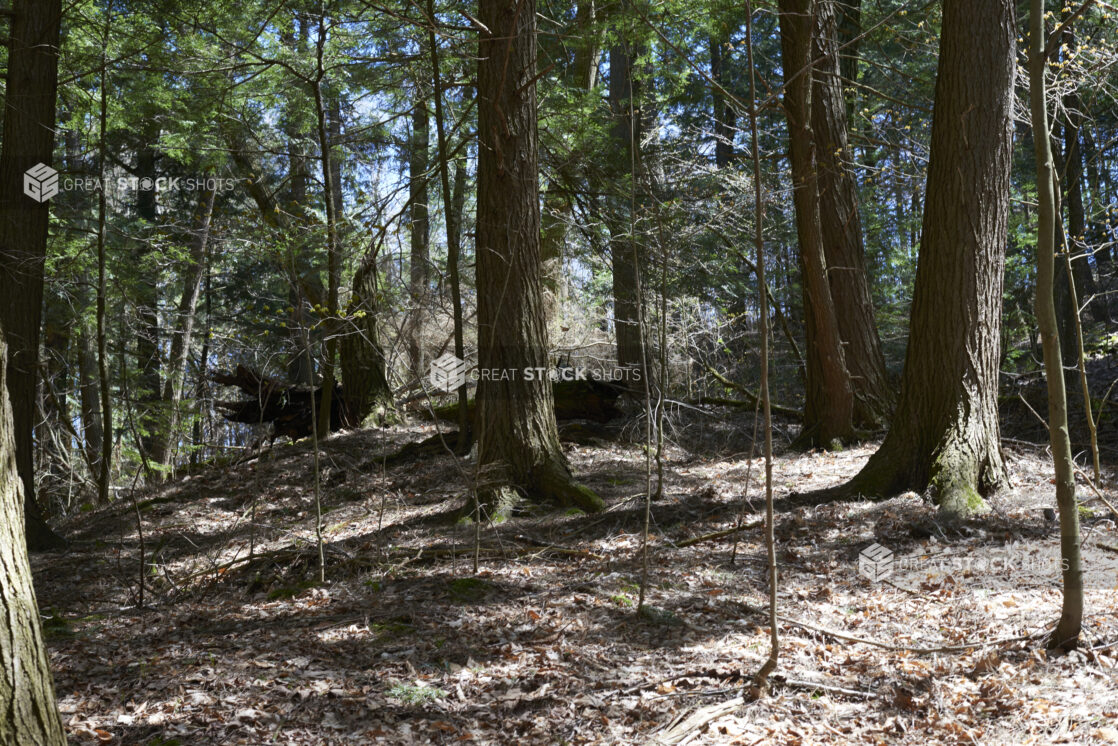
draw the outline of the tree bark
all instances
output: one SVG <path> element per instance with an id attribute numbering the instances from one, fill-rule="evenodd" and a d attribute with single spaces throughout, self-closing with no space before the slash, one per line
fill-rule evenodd
<path id="1" fill-rule="evenodd" d="M 332 400 L 335 386 L 337 347 L 336 336 L 339 300 L 341 262 L 339 239 L 339 218 L 341 198 L 334 189 L 339 182 L 333 171 L 341 168 L 340 163 L 335 163 L 332 154 L 333 143 L 328 131 L 328 118 L 323 91 L 325 73 L 324 56 L 327 33 L 326 17 L 324 13 L 318 17 L 318 32 L 316 42 L 316 77 L 313 82 L 313 90 L 316 115 L 327 232 L 326 239 L 327 260 L 326 331 L 327 337 L 324 348 L 321 402 L 318 409 L 317 433 L 319 438 L 327 437 L 331 428 L 331 415 L 334 406 Z"/>
<path id="2" fill-rule="evenodd" d="M 862 33 L 861 12 L 861 0 L 839 0 L 838 37 L 840 48 L 840 69 L 844 87 L 847 117 L 847 122 L 851 121 L 857 98 L 857 85 L 859 74 L 860 37 Z"/>
<path id="3" fill-rule="evenodd" d="M 1078 508 L 1075 496 L 1074 465 L 1069 434 L 1066 391 L 1054 294 L 1056 237 L 1057 233 L 1056 171 L 1049 136 L 1045 74 L 1048 66 L 1043 0 L 1033 0 L 1030 4 L 1030 98 L 1036 168 L 1038 219 L 1036 316 L 1041 331 L 1048 400 L 1048 425 L 1055 472 L 1056 496 L 1060 518 L 1064 592 L 1062 613 L 1058 625 L 1048 641 L 1049 648 L 1073 649 L 1077 645 L 1082 622 L 1083 594 Z"/>
<path id="4" fill-rule="evenodd" d="M 877 429 L 886 425 L 896 400 L 888 382 L 866 269 L 864 244 L 855 182 L 849 166 L 852 159 L 848 141 L 847 118 L 840 75 L 840 54 L 838 46 L 837 0 L 817 0 L 813 53 L 814 58 L 811 117 L 816 146 L 819 206 L 824 253 L 832 299 L 853 395 L 853 422 L 858 428 Z"/>
<path id="5" fill-rule="evenodd" d="M 1015 73 L 1014 6 L 1011 0 L 993 0 L 977 4 L 961 0 L 945 0 L 921 243 L 912 304 L 909 341 L 897 410 L 885 441 L 859 474 L 840 491 L 883 497 L 907 490 L 928 491 L 945 517 L 962 517 L 988 509 L 983 499 L 1006 484 L 1007 476 L 1000 448 L 997 395 L 1003 272 L 1005 255 L 1012 140 L 1012 95 Z"/>
<path id="6" fill-rule="evenodd" d="M 379 405 L 391 403 L 392 394 L 387 378 L 385 354 L 379 340 L 378 322 L 379 318 L 376 255 L 371 252 L 354 274 L 346 317 L 348 321 L 340 340 L 339 353 L 341 373 L 346 403 L 355 422 L 363 422 Z"/>
<path id="7" fill-rule="evenodd" d="M 161 333 L 158 310 L 159 300 L 159 270 L 155 265 L 153 243 L 144 237 L 137 242 L 132 270 L 135 274 L 134 297 L 138 328 L 134 332 L 136 361 L 138 375 L 133 390 L 139 441 L 136 445 L 144 461 L 145 469 L 154 462 L 154 452 L 158 433 L 166 428 L 168 419 L 160 404 L 161 382 Z M 153 233 L 159 221 L 156 186 L 158 153 L 153 144 L 159 140 L 160 127 L 153 122 L 142 135 L 142 142 L 137 155 L 136 174 L 141 183 L 136 192 L 135 212 L 143 222 L 143 229 Z M 150 189 L 143 186 L 144 182 L 150 183 Z"/>
<path id="8" fill-rule="evenodd" d="M 0 615 L 0 709 L 0 743 L 50 746 L 66 742 L 56 703 L 48 656 L 43 638 L 22 523 L 23 503 L 22 488 L 14 451 L 12 414 L 5 384 L 8 370 L 2 324 L 0 322 L 0 535 L 0 596 L 3 600 L 4 613 Z"/>
<path id="9" fill-rule="evenodd" d="M 61 547 L 64 543 L 43 520 L 35 498 L 33 435 L 38 377 L 38 354 L 44 283 L 44 268 L 49 217 L 49 201 L 39 202 L 23 194 L 23 173 L 36 164 L 51 164 L 53 154 L 61 0 L 18 0 L 13 7 L 5 96 L 2 147 L 0 154 L 0 323 L 7 329 L 11 372 L 9 383 L 12 406 L 16 460 L 23 487 L 28 546 L 32 551 Z"/>
<path id="10" fill-rule="evenodd" d="M 1072 274 L 1084 313 L 1080 317 L 1103 321 L 1105 314 L 1093 299 L 1098 290 L 1088 257 L 1089 249 L 1083 191 L 1084 173 L 1083 150 L 1080 143 L 1084 117 L 1079 96 L 1073 92 L 1064 97 L 1064 106 L 1069 120 L 1064 126 L 1064 175 L 1061 180 L 1063 185 L 1068 219 L 1067 249 L 1071 252 Z M 1068 33 L 1068 46 L 1075 47 L 1074 35 Z"/>
<path id="11" fill-rule="evenodd" d="M 824 251 L 817 175 L 818 163 L 812 123 L 812 75 L 813 0 L 780 0 L 779 9 L 782 59 L 785 81 L 784 100 L 789 132 L 789 160 L 791 164 L 796 227 L 801 259 L 806 345 L 806 386 L 803 429 L 796 444 L 802 447 L 818 445 L 825 447 L 854 437 L 854 399 L 830 286 L 827 279 L 828 269 Z"/>
<path id="12" fill-rule="evenodd" d="M 713 131 L 715 142 L 715 158 L 716 166 L 721 169 L 730 165 L 734 161 L 735 114 L 722 92 L 727 86 L 730 77 L 727 73 L 725 54 L 728 50 L 728 33 L 709 37 L 711 77 L 716 84 L 711 90 L 713 102 Z"/>
<path id="13" fill-rule="evenodd" d="M 640 159 L 641 126 L 639 95 L 633 75 L 633 57 L 637 55 L 627 42 L 620 40 L 610 51 L 609 99 L 613 118 L 611 138 L 620 156 L 615 163 L 616 184 L 623 185 L 627 193 L 615 195 L 615 207 L 610 226 L 610 246 L 615 329 L 618 364 L 622 367 L 640 371 L 641 381 L 644 375 L 645 344 L 640 317 L 639 244 L 634 234 L 635 216 L 631 214 L 635 208 L 635 200 L 629 190 L 634 190 Z M 643 391 L 643 386 L 633 386 L 633 392 Z"/>
<path id="14" fill-rule="evenodd" d="M 592 491 L 575 483 L 559 445 L 551 384 L 546 375 L 528 375 L 529 369 L 548 371 L 547 337 L 541 274 L 536 95 L 536 1 L 481 0 L 478 14 L 484 29 L 479 46 L 478 85 L 478 125 L 479 141 L 477 227 L 478 342 L 479 370 L 510 371 L 510 376 L 478 381 L 478 470 L 494 479 L 478 491 L 480 504 L 490 519 L 504 517 L 519 489 L 537 498 L 596 512 L 605 505 Z"/>
<path id="15" fill-rule="evenodd" d="M 409 154 L 410 226 L 410 278 L 411 314 L 406 335 L 412 376 L 424 376 L 422 337 L 424 333 L 430 258 L 429 254 L 430 232 L 428 184 L 429 178 L 429 115 L 426 102 L 420 94 L 417 85 L 416 100 L 412 115 L 412 127 Z"/>

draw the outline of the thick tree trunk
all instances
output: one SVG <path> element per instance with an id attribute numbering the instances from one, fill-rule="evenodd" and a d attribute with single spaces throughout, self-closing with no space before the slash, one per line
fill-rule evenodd
<path id="1" fill-rule="evenodd" d="M 856 187 L 849 165 L 852 159 L 848 141 L 846 112 L 841 84 L 836 12 L 838 0 L 817 0 L 813 53 L 814 59 L 811 116 L 817 158 L 819 208 L 827 273 L 846 365 L 854 398 L 853 420 L 857 427 L 871 429 L 884 427 L 895 403 L 894 396 L 888 382 L 865 264 L 865 254 Z"/>
<path id="2" fill-rule="evenodd" d="M 0 710 L 0 743 L 52 746 L 66 742 L 56 704 L 48 656 L 43 638 L 23 528 L 23 497 L 14 451 L 11 410 L 5 384 L 9 366 L 6 361 L 3 327 L 0 323 L 0 569 L 0 592 L 4 613 L 0 615 Z"/>
<path id="3" fill-rule="evenodd" d="M 198 300 L 200 296 L 202 278 L 206 270 L 206 259 L 210 227 L 215 198 L 215 189 L 207 188 L 200 194 L 188 263 L 183 273 L 183 285 L 168 359 L 167 374 L 162 390 L 163 405 L 168 414 L 166 429 L 162 429 L 154 435 L 152 457 L 155 464 L 162 467 L 171 467 L 174 444 L 177 440 L 178 411 L 181 400 L 187 359 L 189 355 Z"/>
<path id="4" fill-rule="evenodd" d="M 779 6 L 782 60 L 785 79 L 784 100 L 789 132 L 789 158 L 791 165 L 796 226 L 801 259 L 806 345 L 806 386 L 803 430 L 798 440 L 800 446 L 819 445 L 829 448 L 834 442 L 852 439 L 854 435 L 853 417 L 854 399 L 830 286 L 828 282 L 818 195 L 817 156 L 812 124 L 812 73 L 810 69 L 813 31 L 813 0 L 781 0 Z"/>
<path id="5" fill-rule="evenodd" d="M 1007 476 L 1000 448 L 997 395 L 1003 272 L 1005 255 L 1012 138 L 1012 95 L 1015 72 L 1014 4 L 1009 0 L 993 0 L 977 4 L 961 0 L 945 0 L 922 235 L 911 314 L 911 329 L 898 406 L 884 443 L 850 484 L 840 490 L 871 496 L 887 496 L 906 490 L 928 491 L 946 517 L 959 517 L 988 509 L 983 498 L 1006 484 Z"/>
<path id="6" fill-rule="evenodd" d="M 61 0 L 18 0 L 13 7 L 5 98 L 2 145 L 0 156 L 0 322 L 7 330 L 10 359 L 9 391 L 12 403 L 15 451 L 19 474 L 23 484 L 28 547 L 33 551 L 65 545 L 43 520 L 35 500 L 33 442 L 45 257 L 49 215 L 49 201 L 39 202 L 23 193 L 24 173 L 35 164 L 51 164 L 54 141 L 59 31 Z"/>
<path id="7" fill-rule="evenodd" d="M 377 274 L 375 255 L 369 254 L 354 275 L 346 316 L 348 320 L 342 334 L 339 351 L 341 373 L 346 403 L 355 422 L 362 423 L 379 405 L 391 403 L 392 393 L 387 379 L 385 356 L 379 340 Z"/>
<path id="8" fill-rule="evenodd" d="M 479 136 L 477 234 L 478 336 L 479 370 L 508 371 L 508 377 L 482 378 L 478 386 L 478 465 L 486 479 L 494 478 L 478 491 L 487 518 L 500 518 L 506 514 L 515 490 L 524 490 L 536 498 L 596 511 L 605 506 L 597 494 L 574 483 L 559 444 L 551 385 L 546 375 L 528 375 L 529 369 L 549 369 L 544 305 L 540 277 L 540 213 L 538 176 L 536 96 L 536 6 L 534 0 L 480 0 L 479 17 L 485 29 L 479 47 L 478 86 L 478 132 Z"/>

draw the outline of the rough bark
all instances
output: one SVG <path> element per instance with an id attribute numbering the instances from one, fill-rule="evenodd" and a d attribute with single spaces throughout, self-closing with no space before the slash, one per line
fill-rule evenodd
<path id="1" fill-rule="evenodd" d="M 813 53 L 814 59 L 811 116 L 816 148 L 819 208 L 827 273 L 846 365 L 853 393 L 853 420 L 856 427 L 870 429 L 883 428 L 896 402 L 888 382 L 866 269 L 864 244 L 855 182 L 849 165 L 852 161 L 848 140 L 846 112 L 840 75 L 840 55 L 838 44 L 836 0 L 817 0 Z"/>
<path id="2" fill-rule="evenodd" d="M 546 376 L 527 376 L 527 368 L 549 369 L 543 295 L 540 279 L 540 217 L 538 171 L 536 99 L 536 5 L 534 0 L 480 0 L 479 17 L 485 28 L 479 46 L 478 85 L 478 130 L 479 138 L 477 232 L 478 342 L 479 369 L 515 371 L 507 379 L 478 381 L 478 469 L 496 478 L 478 492 L 488 518 L 501 518 L 519 489 L 536 498 L 596 511 L 605 506 L 597 495 L 574 482 L 560 448 L 551 387 Z"/>
<path id="3" fill-rule="evenodd" d="M 49 216 L 49 202 L 38 202 L 23 194 L 23 173 L 37 163 L 51 164 L 53 154 L 61 0 L 19 0 L 13 6 L 5 97 L 2 145 L 0 153 L 0 322 L 7 330 L 10 359 L 9 391 L 12 403 L 15 451 L 19 474 L 22 480 L 28 545 L 33 551 L 65 545 L 43 520 L 35 499 L 33 441 L 38 375 L 38 355 L 44 280 L 44 267 Z"/>
<path id="4" fill-rule="evenodd" d="M 852 439 L 854 435 L 853 417 L 854 399 L 830 286 L 824 247 L 820 212 L 817 153 L 812 124 L 812 81 L 811 62 L 814 0 L 781 0 L 779 7 L 782 61 L 785 79 L 784 102 L 789 132 L 789 160 L 791 164 L 796 227 L 801 262 L 806 343 L 806 386 L 803 429 L 798 440 L 799 446 L 819 445 L 829 448 L 834 442 Z"/>
<path id="5" fill-rule="evenodd" d="M 392 394 L 387 378 L 385 356 L 379 340 L 378 325 L 378 298 L 376 256 L 370 254 L 354 274 L 346 316 L 347 320 L 340 342 L 339 351 L 341 374 L 346 402 L 356 423 L 361 423 L 380 406 L 391 402 Z"/>
<path id="6" fill-rule="evenodd" d="M 977 4 L 959 0 L 945 0 L 922 234 L 911 313 L 910 336 L 897 409 L 885 441 L 859 474 L 840 491 L 883 497 L 907 490 L 928 491 L 945 517 L 961 517 L 987 509 L 984 499 L 1008 480 L 1000 448 L 997 395 L 1003 272 L 1005 255 L 1012 138 L 1012 95 L 1014 79 L 1014 6 L 1010 0 L 998 0 Z"/>
<path id="7" fill-rule="evenodd" d="M 66 742 L 57 708 L 47 652 L 44 644 L 23 529 L 23 496 L 14 451 L 12 413 L 5 385 L 9 366 L 6 361 L 3 327 L 0 323 L 0 534 L 0 594 L 4 612 L 0 617 L 0 743 L 50 746 Z"/>

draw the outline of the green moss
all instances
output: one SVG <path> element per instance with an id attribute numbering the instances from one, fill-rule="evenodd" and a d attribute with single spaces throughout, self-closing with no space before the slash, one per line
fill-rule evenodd
<path id="1" fill-rule="evenodd" d="M 48 640 L 53 639 L 70 638 L 76 634 L 71 625 L 65 618 L 55 614 L 55 615 L 42 615 L 42 628 L 44 636 Z"/>
<path id="2" fill-rule="evenodd" d="M 484 597 L 490 588 L 489 584 L 478 578 L 470 577 L 454 578 L 449 582 L 447 587 L 448 593 L 454 600 L 470 602 L 477 601 Z"/>

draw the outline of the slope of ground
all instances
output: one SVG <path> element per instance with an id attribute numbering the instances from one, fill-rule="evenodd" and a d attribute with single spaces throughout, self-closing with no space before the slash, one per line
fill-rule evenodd
<path id="1" fill-rule="evenodd" d="M 1013 488 L 993 501 L 994 514 L 949 531 L 932 522 L 933 510 L 912 493 L 883 503 L 843 503 L 781 512 L 778 522 L 782 651 L 773 694 L 694 728 L 679 723 L 698 708 L 732 699 L 768 653 L 766 560 L 758 520 L 760 460 L 749 460 L 748 422 L 722 429 L 699 422 L 679 438 L 712 446 L 703 452 L 668 449 L 664 497 L 653 506 L 647 614 L 635 614 L 642 563 L 639 554 L 646 471 L 640 445 L 604 442 L 567 448 L 574 468 L 611 506 L 600 516 L 528 512 L 496 527 L 455 523 L 452 516 L 469 487 L 470 464 L 443 456 L 386 467 L 378 456 L 435 432 L 430 426 L 341 433 L 321 443 L 327 581 L 317 582 L 312 456 L 308 441 L 280 447 L 240 466 L 214 467 L 71 520 L 72 551 L 34 558 L 34 569 L 64 719 L 73 744 L 650 743 L 1000 743 L 1117 742 L 1118 537 L 1113 516 L 1097 501 L 1084 506 L 1085 557 L 1090 570 L 1084 651 L 1048 658 L 1041 637 L 1057 617 L 1060 603 L 1057 526 L 1043 514 L 1054 502 L 1049 469 L 1039 448 L 1008 445 Z M 853 474 L 872 450 L 870 445 L 839 453 L 782 454 L 775 465 L 778 496 L 829 485 Z M 894 551 L 894 574 L 876 583 L 859 574 L 859 552 L 875 542 Z M 740 519 L 749 527 L 734 536 L 679 546 L 688 540 L 735 526 Z"/>

